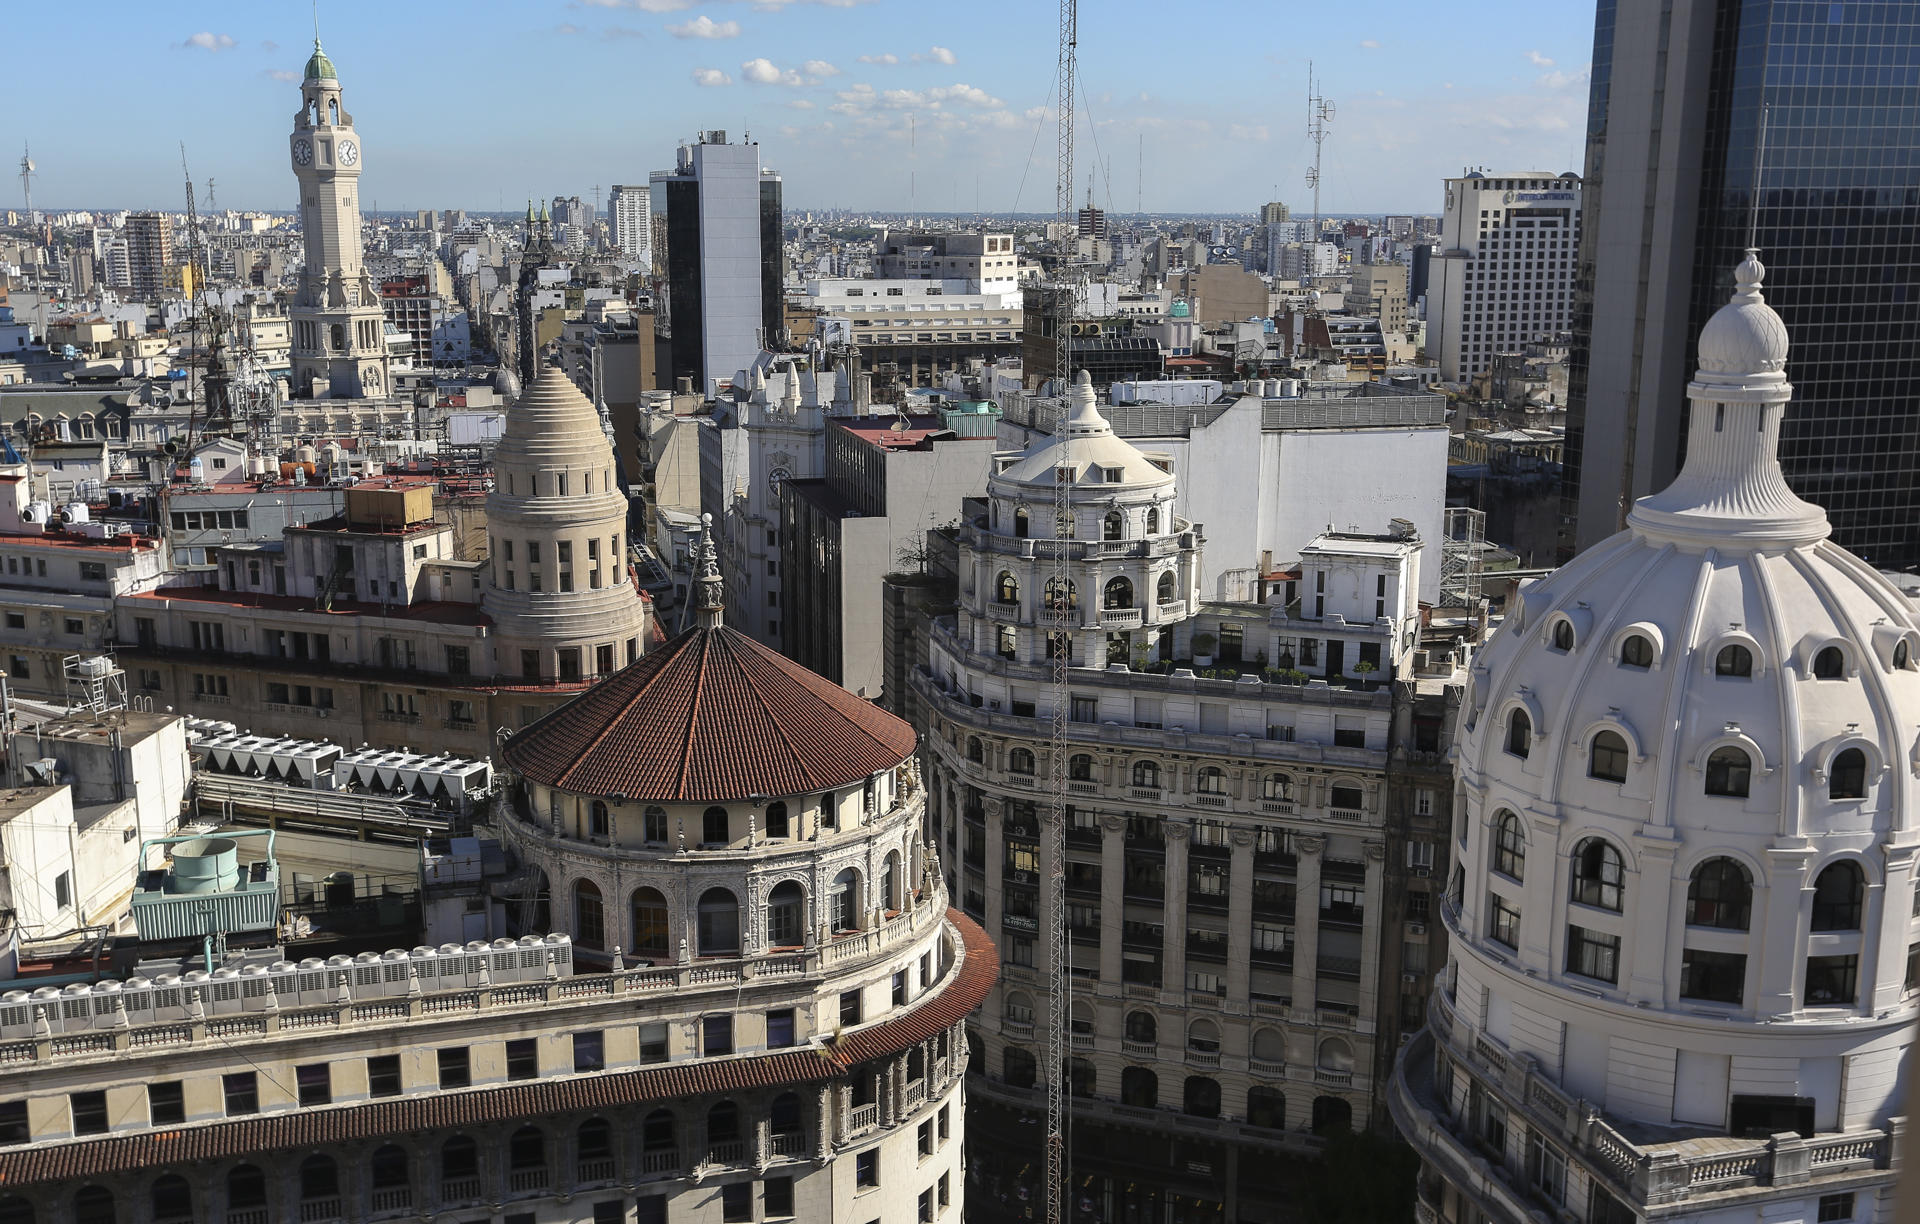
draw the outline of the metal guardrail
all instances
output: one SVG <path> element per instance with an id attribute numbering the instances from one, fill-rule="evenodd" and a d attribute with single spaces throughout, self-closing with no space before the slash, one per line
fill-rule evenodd
<path id="1" fill-rule="evenodd" d="M 440 835 L 452 831 L 458 814 L 440 810 L 427 802 L 354 792 L 311 790 L 257 779 L 212 773 L 197 773 L 194 782 L 196 809 L 210 803 L 222 807 L 228 815 L 235 808 L 278 815 L 317 817 L 401 825 L 426 834 Z"/>

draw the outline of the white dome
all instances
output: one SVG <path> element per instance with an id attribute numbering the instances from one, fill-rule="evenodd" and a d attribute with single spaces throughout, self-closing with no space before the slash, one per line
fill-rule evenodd
<path id="1" fill-rule="evenodd" d="M 1695 1050 L 1759 1057 L 1866 1059 L 1859 1066 L 1897 1066 L 1914 1005 L 1902 986 L 1913 892 L 1912 857 L 1891 852 L 1910 833 L 1920 755 L 1920 628 L 1912 605 L 1879 573 L 1827 539 L 1826 516 L 1787 489 L 1774 452 L 1787 399 L 1784 327 L 1759 297 L 1759 261 L 1742 263 L 1739 289 L 1702 334 L 1702 370 L 1693 384 L 1686 467 L 1671 487 L 1636 504 L 1626 530 L 1528 588 L 1475 661 L 1466 728 L 1461 741 L 1457 943 L 1461 993 L 1489 989 L 1488 1015 L 1506 1023 L 1562 1032 L 1568 1049 L 1600 1032 L 1645 1044 L 1654 1059 Z M 1665 1126 L 1677 1112 L 1671 1100 L 1608 1100 L 1607 1112 Z M 1860 882 L 1848 921 L 1818 909 L 1828 884 L 1851 874 Z M 1703 902 L 1703 870 L 1743 893 L 1737 909 Z M 1882 1120 L 1892 1103 L 1860 1099 L 1847 1109 Z M 1710 338 L 1720 369 L 1706 367 Z"/>
<path id="2" fill-rule="evenodd" d="M 1028 450 L 1019 460 L 990 478 L 989 491 L 993 496 L 1019 498 L 1032 489 L 1052 489 L 1062 466 L 1062 449 L 1070 443 L 1075 486 L 1101 498 L 1121 490 L 1170 490 L 1175 480 L 1171 472 L 1159 466 L 1135 446 L 1116 435 L 1098 409 L 1089 373 L 1083 369 L 1077 376 L 1067 399 L 1068 419 L 1064 438 L 1057 436 Z M 1117 472 L 1119 480 L 1108 478 Z"/>

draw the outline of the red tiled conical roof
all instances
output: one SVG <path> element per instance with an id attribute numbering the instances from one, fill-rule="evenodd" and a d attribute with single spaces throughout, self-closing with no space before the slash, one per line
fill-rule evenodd
<path id="1" fill-rule="evenodd" d="M 785 796 L 846 786 L 899 763 L 912 751 L 917 737 L 909 724 L 730 628 L 691 628 L 508 739 L 503 752 L 507 765 L 530 780 L 573 792 L 656 802 L 722 802 L 756 795 Z"/>

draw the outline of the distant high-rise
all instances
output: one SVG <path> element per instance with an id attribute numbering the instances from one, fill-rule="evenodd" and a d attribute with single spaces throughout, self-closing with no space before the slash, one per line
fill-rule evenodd
<path id="1" fill-rule="evenodd" d="M 1576 175 L 1535 171 L 1517 173 L 1475 172 L 1447 180 L 1440 249 L 1430 272 L 1427 351 L 1437 356 L 1441 379 L 1451 382 L 1467 381 L 1490 367 L 1497 353 L 1515 351 L 1543 336 L 1566 331 L 1570 323 L 1573 267 L 1582 225 L 1582 180 Z"/>
<path id="2" fill-rule="evenodd" d="M 1107 235 L 1107 224 L 1105 210 L 1089 205 L 1078 210 L 1077 229 L 1078 236 L 1104 239 Z"/>
<path id="3" fill-rule="evenodd" d="M 608 206 L 614 246 L 620 254 L 644 261 L 650 257 L 652 236 L 650 190 L 647 186 L 615 184 L 611 189 Z"/>
<path id="4" fill-rule="evenodd" d="M 127 215 L 125 228 L 128 280 L 133 297 L 145 300 L 155 299 L 167 281 L 167 273 L 173 262 L 173 252 L 170 222 L 164 214 L 156 212 L 138 212 Z"/>
<path id="5" fill-rule="evenodd" d="M 706 131 L 693 143 L 680 146 L 674 170 L 651 173 L 650 203 L 662 206 L 667 218 L 671 380 L 689 378 L 703 391 L 734 378 L 774 339 L 782 325 L 784 265 L 782 243 L 781 179 L 778 173 L 761 167 L 757 143 L 728 144 L 725 131 Z"/>
<path id="6" fill-rule="evenodd" d="M 1282 202 L 1270 202 L 1263 205 L 1260 212 L 1260 224 L 1264 226 L 1287 222 L 1291 220 L 1290 206 Z"/>
<path id="7" fill-rule="evenodd" d="M 1586 165 L 1590 218 L 1580 260 L 1570 361 L 1562 550 L 1584 549 L 1618 531 L 1633 500 L 1670 482 L 1684 457 L 1688 356 L 1706 320 L 1728 294 L 1731 269 L 1751 240 L 1771 268 L 1768 297 L 1794 334 L 1794 405 L 1785 422 L 1780 457 L 1790 485 L 1828 510 L 1835 541 L 1884 569 L 1920 565 L 1920 211 L 1920 13 L 1913 5 L 1790 4 L 1765 0 L 1600 0 L 1596 19 Z M 1762 166 L 1757 217 L 1754 210 L 1755 162 Z"/>

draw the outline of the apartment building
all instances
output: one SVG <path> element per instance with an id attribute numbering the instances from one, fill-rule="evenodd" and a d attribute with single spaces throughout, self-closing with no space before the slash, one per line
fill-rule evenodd
<path id="1" fill-rule="evenodd" d="M 1567 331 L 1571 323 L 1574 274 L 1581 233 L 1582 181 L 1578 175 L 1538 172 L 1495 174 L 1478 171 L 1447 180 L 1441 246 L 1430 267 L 1428 352 L 1438 360 L 1443 381 L 1467 381 L 1487 368 L 1497 353 L 1519 349 L 1542 336 Z"/>

